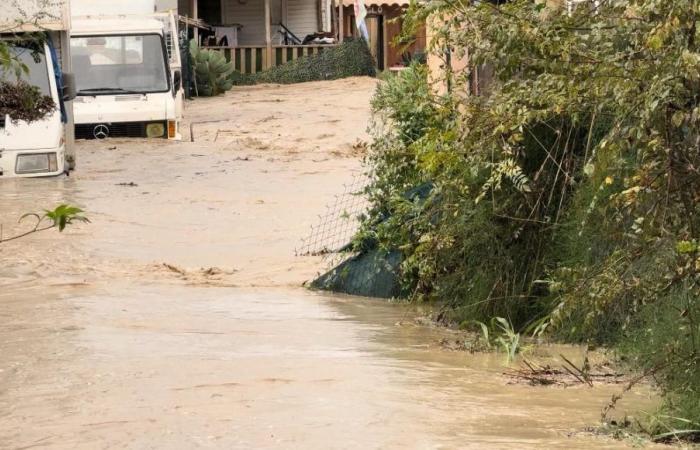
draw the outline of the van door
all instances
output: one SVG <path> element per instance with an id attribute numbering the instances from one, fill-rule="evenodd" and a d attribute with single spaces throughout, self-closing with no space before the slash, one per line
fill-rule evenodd
<path id="1" fill-rule="evenodd" d="M 158 13 L 154 16 L 163 23 L 164 29 L 164 36 L 170 65 L 172 93 L 175 100 L 175 117 L 178 122 L 182 119 L 184 106 L 184 88 L 182 80 L 182 62 L 179 44 L 178 22 L 172 12 L 166 13 Z"/>

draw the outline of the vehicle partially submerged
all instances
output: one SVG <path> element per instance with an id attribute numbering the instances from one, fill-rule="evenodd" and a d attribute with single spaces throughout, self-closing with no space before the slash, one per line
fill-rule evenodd
<path id="1" fill-rule="evenodd" d="M 179 49 L 177 42 L 176 22 L 172 14 L 154 14 L 153 1 L 126 1 L 110 6 L 87 0 L 75 0 L 72 7 L 73 11 L 71 38 L 72 61 L 76 76 L 77 97 L 75 104 L 76 137 L 84 139 L 114 137 L 160 137 L 172 139 L 180 139 L 183 96 Z"/>
<path id="2" fill-rule="evenodd" d="M 11 2 L 0 9 L 0 37 L 9 47 L 11 57 L 14 61 L 13 67 L 0 68 L 0 80 L 9 83 L 16 83 L 21 80 L 37 88 L 42 95 L 50 97 L 54 105 L 53 109 L 41 119 L 30 122 L 6 115 L 0 118 L 0 178 L 51 176 L 66 173 L 75 167 L 75 154 L 73 132 L 72 100 L 74 96 L 74 82 L 70 70 L 70 18 L 68 1 L 46 3 L 41 0 L 24 0 L 21 5 Z M 24 65 L 24 70 L 15 70 L 18 64 Z"/>

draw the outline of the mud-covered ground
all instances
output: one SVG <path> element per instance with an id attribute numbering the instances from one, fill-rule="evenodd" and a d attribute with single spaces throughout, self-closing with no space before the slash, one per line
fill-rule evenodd
<path id="1" fill-rule="evenodd" d="M 3 180 L 0 186 L 0 216 L 4 237 L 24 230 L 31 224 L 15 222 L 23 214 L 66 202 L 84 207 L 92 223 L 75 225 L 62 234 L 50 231 L 0 246 L 0 448 L 363 448 L 617 448 L 626 444 L 579 432 L 586 426 L 596 424 L 603 406 L 619 386 L 552 388 L 508 384 L 502 354 L 473 355 L 441 349 L 446 331 L 414 324 L 410 308 L 380 301 L 310 293 L 300 285 L 326 266 L 321 257 L 295 256 L 295 251 L 325 208 L 359 172 L 374 80 L 363 78 L 289 86 L 260 86 L 235 89 L 223 97 L 189 102 L 183 142 L 135 140 L 88 141 L 79 143 L 78 169 L 70 178 Z M 638 388 L 617 405 L 618 414 L 639 414 L 652 406 L 647 388 Z M 578 349 L 540 349 L 555 355 L 564 350 L 575 360 Z"/>

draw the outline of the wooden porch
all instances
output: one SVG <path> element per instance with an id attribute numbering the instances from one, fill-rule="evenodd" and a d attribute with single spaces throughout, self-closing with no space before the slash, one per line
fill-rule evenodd
<path id="1" fill-rule="evenodd" d="M 234 25 L 238 27 L 237 38 L 228 40 L 229 46 L 225 43 L 210 43 L 200 38 L 197 29 L 193 37 L 205 48 L 223 53 L 227 60 L 233 62 L 236 70 L 244 74 L 254 74 L 299 58 L 320 53 L 342 41 L 344 36 L 342 14 L 340 10 L 341 19 L 331 16 L 339 13 L 331 8 L 332 4 L 343 4 L 343 0 L 179 0 L 179 10 L 193 20 L 201 20 L 212 27 Z M 313 43 L 302 45 L 305 36 L 314 33 L 325 33 L 334 37 L 335 43 Z M 295 35 L 296 41 L 288 42 L 283 31 L 292 31 Z"/>
<path id="2" fill-rule="evenodd" d="M 227 61 L 233 62 L 235 70 L 244 74 L 254 74 L 276 66 L 281 65 L 305 56 L 318 54 L 331 47 L 335 47 L 335 44 L 325 44 L 321 45 L 271 45 L 269 48 L 265 45 L 225 46 L 211 46 L 205 48 L 223 53 Z"/>

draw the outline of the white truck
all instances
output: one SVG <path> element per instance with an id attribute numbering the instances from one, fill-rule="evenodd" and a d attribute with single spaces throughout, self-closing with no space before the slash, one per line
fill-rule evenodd
<path id="1" fill-rule="evenodd" d="M 3 5 L 0 9 L 0 38 L 8 45 L 13 59 L 24 64 L 27 73 L 19 71 L 19 78 L 39 88 L 41 93 L 52 98 L 56 108 L 42 119 L 30 123 L 9 117 L 0 117 L 0 178 L 52 176 L 66 173 L 75 167 L 73 128 L 72 100 L 75 94 L 74 79 L 70 72 L 70 15 L 68 1 L 24 0 L 2 0 Z M 18 75 L 15 70 L 0 68 L 0 81 L 15 83 Z"/>
<path id="2" fill-rule="evenodd" d="M 155 14 L 155 0 L 126 0 L 108 3 L 91 0 L 72 0 L 71 7 L 72 18 L 71 39 L 72 62 L 75 72 L 77 96 L 74 105 L 76 138 L 101 139 L 109 137 L 139 137 L 181 139 L 180 124 L 182 116 L 183 94 L 181 67 L 176 22 L 172 13 Z"/>

